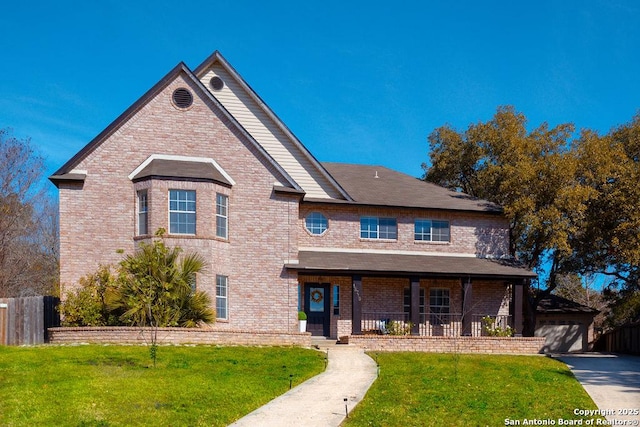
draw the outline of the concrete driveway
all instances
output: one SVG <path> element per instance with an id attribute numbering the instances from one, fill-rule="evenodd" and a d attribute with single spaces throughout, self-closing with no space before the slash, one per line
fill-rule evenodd
<path id="1" fill-rule="evenodd" d="M 624 424 L 612 424 L 616 425 L 640 425 L 640 357 L 635 356 L 594 353 L 576 354 L 570 354 L 560 355 L 558 358 L 567 364 L 600 410 L 607 411 L 605 415 L 608 421 L 619 420 L 628 421 Z"/>

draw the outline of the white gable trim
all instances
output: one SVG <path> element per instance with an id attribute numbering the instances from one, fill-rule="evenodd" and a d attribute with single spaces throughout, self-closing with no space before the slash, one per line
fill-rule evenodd
<path id="1" fill-rule="evenodd" d="M 172 155 L 156 154 L 152 154 L 127 177 L 131 180 L 154 160 L 165 160 L 178 161 L 191 162 L 208 163 L 213 165 L 215 169 L 219 171 L 232 185 L 236 184 L 229 174 L 212 158 Z"/>

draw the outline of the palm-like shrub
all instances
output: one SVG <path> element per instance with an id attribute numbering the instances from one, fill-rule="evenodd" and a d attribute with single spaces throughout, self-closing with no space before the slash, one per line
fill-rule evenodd
<path id="1" fill-rule="evenodd" d="M 128 324 L 139 326 L 166 327 L 171 326 L 194 327 L 200 322 L 213 322 L 215 318 L 210 299 L 206 293 L 193 290 L 196 274 L 204 269 L 205 263 L 201 255 L 196 253 L 182 254 L 180 247 L 168 248 L 161 238 L 149 243 L 142 243 L 135 254 L 127 256 L 120 264 L 118 282 L 115 293 L 110 298 L 109 305 L 113 309 L 122 311 L 121 320 Z M 157 235 L 162 238 L 162 230 Z"/>
<path id="2" fill-rule="evenodd" d="M 180 247 L 167 248 L 162 238 L 164 230 L 160 229 L 156 234 L 157 238 L 151 243 L 141 243 L 137 251 L 132 255 L 127 255 L 118 265 L 113 273 L 110 267 L 101 266 L 97 271 L 82 278 L 78 289 L 67 294 L 60 308 L 66 326 L 76 326 L 126 325 L 157 328 L 170 326 L 187 327 L 196 327 L 200 322 L 210 323 L 215 321 L 215 313 L 211 307 L 211 300 L 207 293 L 193 290 L 192 286 L 195 282 L 196 274 L 204 270 L 205 260 L 197 253 L 183 254 Z"/>

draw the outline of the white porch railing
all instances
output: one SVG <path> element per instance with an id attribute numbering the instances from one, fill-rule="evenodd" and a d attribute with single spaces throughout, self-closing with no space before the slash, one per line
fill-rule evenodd
<path id="1" fill-rule="evenodd" d="M 410 334 L 412 325 L 409 319 L 409 314 L 404 312 L 363 312 L 361 326 L 363 334 L 394 334 L 399 335 Z M 419 335 L 424 336 L 463 336 L 463 316 L 459 313 L 429 313 L 420 315 Z M 511 323 L 511 316 L 507 315 L 481 315 L 475 314 L 471 316 L 471 336 L 486 336 L 490 335 L 484 327 L 482 319 L 486 317 L 491 317 L 494 327 L 498 326 L 504 330 Z"/>

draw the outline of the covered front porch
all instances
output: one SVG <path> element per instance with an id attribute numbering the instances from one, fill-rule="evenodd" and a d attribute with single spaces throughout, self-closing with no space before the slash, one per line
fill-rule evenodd
<path id="1" fill-rule="evenodd" d="M 444 256 L 356 254 L 351 253 L 339 255 L 312 252 L 300 253 L 300 263 L 286 267 L 297 270 L 300 293 L 300 309 L 308 314 L 308 332 L 337 339 L 350 336 L 413 336 L 436 337 L 520 336 L 523 324 L 523 307 L 524 285 L 534 274 L 517 266 L 485 259 Z M 347 262 L 351 263 L 349 267 L 339 268 Z M 390 261 L 394 266 L 385 268 Z"/>

